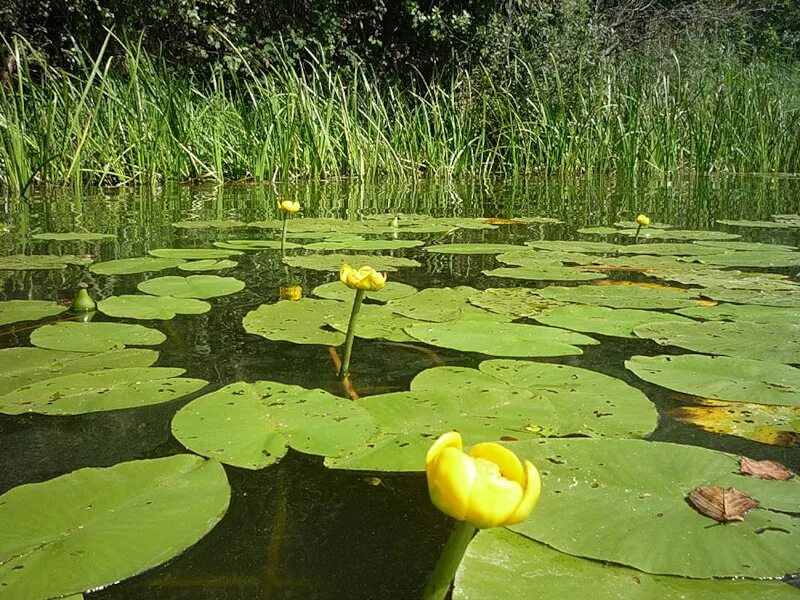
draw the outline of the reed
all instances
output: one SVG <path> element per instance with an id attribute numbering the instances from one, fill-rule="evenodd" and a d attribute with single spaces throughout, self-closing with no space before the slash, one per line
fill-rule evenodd
<path id="1" fill-rule="evenodd" d="M 494 81 L 479 69 L 457 73 L 448 80 L 394 85 L 382 83 L 358 65 L 341 72 L 311 54 L 303 66 L 276 63 L 268 73 L 175 74 L 161 59 L 144 53 L 138 45 L 110 37 L 100 52 L 69 73 L 46 65 L 23 39 L 12 44 L 18 66 L 11 85 L 0 88 L 0 186 L 19 194 L 32 185 L 154 185 L 164 181 L 230 180 L 281 181 L 341 178 L 369 180 L 432 176 L 444 178 L 514 176 L 533 174 L 708 172 L 800 172 L 800 67 L 717 58 L 698 65 L 676 59 L 661 62 L 640 60 L 579 67 L 579 75 L 567 77 L 557 62 L 546 65 L 516 64 L 505 81 Z M 123 53 L 109 54 L 111 43 Z"/>

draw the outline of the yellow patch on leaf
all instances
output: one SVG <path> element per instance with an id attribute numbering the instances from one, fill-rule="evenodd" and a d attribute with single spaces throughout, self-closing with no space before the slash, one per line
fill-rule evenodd
<path id="1" fill-rule="evenodd" d="M 483 218 L 482 221 L 488 224 L 495 225 L 522 225 L 526 223 L 516 220 L 497 217 Z"/>

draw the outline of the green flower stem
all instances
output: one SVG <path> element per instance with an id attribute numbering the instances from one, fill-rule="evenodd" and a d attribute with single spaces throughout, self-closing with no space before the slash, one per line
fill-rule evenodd
<path id="1" fill-rule="evenodd" d="M 284 210 L 282 213 L 283 224 L 281 242 L 281 251 L 282 259 L 285 255 L 285 246 L 287 233 L 288 217 L 287 213 Z"/>
<path id="2" fill-rule="evenodd" d="M 355 333 L 355 327 L 361 304 L 365 294 L 365 290 L 357 289 L 348 325 L 345 343 L 345 351 L 339 374 L 340 380 L 343 380 L 348 374 L 353 342 Z"/>
<path id="3" fill-rule="evenodd" d="M 475 533 L 476 529 L 472 524 L 464 521 L 457 521 L 455 527 L 450 536 L 423 593 L 422 600 L 443 600 L 446 596 L 455 577 L 456 572 L 462 560 L 466 550 Z"/>
<path id="4" fill-rule="evenodd" d="M 634 237 L 633 242 L 634 244 L 637 243 L 637 240 L 641 230 L 642 226 L 641 224 L 638 224 Z"/>

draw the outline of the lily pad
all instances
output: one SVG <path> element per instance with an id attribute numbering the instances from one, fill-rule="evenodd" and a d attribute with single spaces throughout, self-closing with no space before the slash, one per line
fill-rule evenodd
<path id="1" fill-rule="evenodd" d="M 422 323 L 409 326 L 404 329 L 410 336 L 426 344 L 469 352 L 475 352 L 496 356 L 521 357 L 534 357 L 580 355 L 583 351 L 577 346 L 599 344 L 592 338 L 576 333 L 555 328 L 511 323 L 493 323 L 490 328 L 485 321 L 460 320 L 442 323 Z"/>
<path id="2" fill-rule="evenodd" d="M 129 367 L 148 367 L 155 363 L 159 355 L 155 350 L 133 348 L 109 351 L 95 354 L 54 350 L 32 347 L 0 348 L 0 372 L 4 373 L 0 381 L 0 394 L 5 394 L 13 389 L 51 378 L 74 373 L 80 373 L 116 367 L 122 365 Z"/>
<path id="3" fill-rule="evenodd" d="M 629 600 L 684 600 L 688 599 L 697 600 L 790 600 L 797 598 L 797 589 L 781 581 L 717 580 L 702 580 L 668 576 L 651 575 L 631 568 L 579 558 L 559 551 L 503 528 L 495 528 L 482 531 L 471 541 L 457 573 L 454 585 L 453 600 L 484 600 L 488 598 L 524 598 L 529 596 L 533 581 L 540 597 L 577 598 L 584 597 L 589 589 L 596 598 L 615 598 Z M 531 519 L 538 518 L 535 512 Z"/>
<path id="4" fill-rule="evenodd" d="M 717 231 L 695 230 L 682 230 L 670 229 L 659 233 L 653 236 L 661 239 L 682 240 L 718 240 L 722 241 L 727 240 L 734 240 L 740 238 L 740 235 Z"/>
<path id="5" fill-rule="evenodd" d="M 528 241 L 525 245 L 544 250 L 584 253 L 592 254 L 601 253 L 615 253 L 620 247 L 615 244 L 604 242 L 582 241 Z"/>
<path id="6" fill-rule="evenodd" d="M 774 307 L 758 305 L 745 305 L 722 303 L 711 307 L 694 307 L 677 310 L 677 313 L 690 317 L 703 320 L 746 321 L 757 323 L 800 323 L 800 307 Z"/>
<path id="7" fill-rule="evenodd" d="M 178 248 L 162 248 L 149 251 L 149 255 L 159 258 L 189 260 L 225 259 L 231 256 L 244 254 L 240 251 L 220 249 L 198 248 L 176 249 Z"/>
<path id="8" fill-rule="evenodd" d="M 584 227 L 577 230 L 577 233 L 585 235 L 596 235 L 600 236 L 615 235 L 619 232 L 616 228 L 603 226 L 592 226 L 590 227 Z"/>
<path id="9" fill-rule="evenodd" d="M 394 250 L 411 248 L 422 246 L 424 242 L 417 240 L 326 240 L 305 245 L 304 248 L 308 250 L 344 250 L 367 251 L 375 251 Z"/>
<path id="10" fill-rule="evenodd" d="M 800 521 L 779 511 L 796 511 L 800 481 L 768 481 L 739 475 L 737 457 L 699 447 L 638 440 L 599 439 L 515 441 L 509 447 L 544 470 L 545 485 L 534 517 L 510 528 L 560 551 L 578 556 L 630 566 L 648 573 L 676 575 L 699 578 L 724 577 L 778 577 L 797 568 L 797 549 Z M 708 484 L 737 488 L 759 500 L 762 508 L 751 510 L 744 522 L 723 526 L 709 526 L 709 519 L 701 515 L 686 502 L 686 496 L 694 488 Z M 653 548 L 653 540 L 658 540 L 659 552 L 643 552 L 642 548 Z"/>
<path id="11" fill-rule="evenodd" d="M 760 242 L 724 241 L 698 241 L 694 244 L 730 251 L 745 251 L 768 252 L 786 252 L 795 250 L 795 247 L 786 245 L 762 243 Z"/>
<path id="12" fill-rule="evenodd" d="M 538 281 L 587 281 L 603 279 L 607 277 L 605 274 L 598 272 L 591 272 L 580 270 L 574 267 L 557 266 L 546 264 L 542 264 L 538 266 L 532 265 L 521 267 L 504 267 L 491 270 L 486 270 L 482 272 L 485 276 Z"/>
<path id="13" fill-rule="evenodd" d="M 454 288 L 428 288 L 400 299 L 390 301 L 387 305 L 393 312 L 418 321 L 447 322 L 462 318 L 467 319 L 479 319 L 489 317 L 500 319 L 468 303 L 468 298 L 479 290 L 466 286 L 459 286 Z"/>
<path id="14" fill-rule="evenodd" d="M 113 323 L 93 323 L 63 322 L 41 327 L 32 332 L 30 340 L 33 345 L 43 348 L 76 352 L 104 352 L 108 350 L 121 349 L 128 345 L 141 345 L 148 346 L 161 344 L 167 337 L 158 330 L 144 327 L 140 325 Z"/>
<path id="15" fill-rule="evenodd" d="M 792 282 L 784 275 L 769 273 L 746 273 L 734 270 L 720 270 L 698 265 L 693 265 L 688 270 L 672 272 L 653 272 L 652 276 L 688 285 L 697 285 L 709 288 L 714 288 L 770 291 L 775 290 L 800 291 L 800 285 Z"/>
<path id="16" fill-rule="evenodd" d="M 137 287 L 142 292 L 158 296 L 172 296 L 178 298 L 190 298 L 205 299 L 229 295 L 242 290 L 245 286 L 244 282 L 232 277 L 222 277 L 214 275 L 191 275 L 187 277 L 168 276 L 151 279 L 140 283 Z"/>
<path id="17" fill-rule="evenodd" d="M 633 331 L 636 327 L 647 323 L 669 321 L 676 321 L 690 323 L 690 320 L 673 314 L 642 310 L 630 309 L 614 309 L 601 306 L 585 305 L 568 305 L 552 309 L 533 316 L 536 320 L 543 324 L 586 333 L 593 333 L 610 336 L 635 338 Z"/>
<path id="18" fill-rule="evenodd" d="M 653 323 L 640 326 L 635 329 L 635 334 L 639 337 L 651 339 L 661 345 L 670 345 L 688 349 L 697 352 L 776 362 L 789 364 L 800 363 L 800 324 L 761 324 L 746 322 L 705 321 L 688 324 L 675 322 Z"/>
<path id="19" fill-rule="evenodd" d="M 499 262 L 510 265 L 530 267 L 535 268 L 550 267 L 559 264 L 584 265 L 591 264 L 596 260 L 596 257 L 585 254 L 574 252 L 535 250 L 528 249 L 523 251 L 512 252 L 501 254 L 496 257 Z"/>
<path id="20" fill-rule="evenodd" d="M 30 237 L 37 240 L 56 241 L 99 241 L 103 240 L 116 239 L 117 236 L 113 234 L 86 232 L 69 232 L 65 233 L 42 233 L 34 234 Z"/>
<path id="21" fill-rule="evenodd" d="M 426 252 L 446 254 L 481 255 L 498 254 L 519 251 L 528 249 L 524 246 L 510 244 L 494 243 L 462 243 L 460 244 L 442 244 L 432 245 L 425 248 Z"/>
<path id="22" fill-rule="evenodd" d="M 415 287 L 405 284 L 393 281 L 387 281 L 386 285 L 380 290 L 375 292 L 371 291 L 366 292 L 365 296 L 369 299 L 378 302 L 384 303 L 390 300 L 394 300 L 410 296 L 418 291 Z M 328 283 L 317 286 L 312 292 L 312 294 L 321 298 L 335 300 L 352 302 L 355 292 L 338 281 Z"/>
<path id="23" fill-rule="evenodd" d="M 220 463 L 185 454 L 163 458 L 128 462 L 105 468 L 85 468 L 44 482 L 18 486 L 0 497 L 0 527 L 4 532 L 0 544 L 0 588 L 7 597 L 17 600 L 39 600 L 99 588 L 145 571 L 170 559 L 196 543 L 222 519 L 228 507 L 231 491 Z"/>
<path id="24" fill-rule="evenodd" d="M 223 242 L 214 242 L 214 246 L 218 248 L 231 250 L 244 251 L 258 251 L 271 249 L 274 250 L 280 250 L 281 246 L 280 240 L 230 240 Z M 294 249 L 303 247 L 299 244 L 287 241 L 284 246 L 285 249 Z"/>
<path id="25" fill-rule="evenodd" d="M 697 256 L 717 254 L 724 251 L 723 249 L 710 247 L 691 243 L 651 243 L 649 244 L 639 244 L 621 247 L 619 251 L 622 254 L 644 254 L 660 256 Z"/>
<path id="26" fill-rule="evenodd" d="M 782 221 L 776 222 L 770 221 L 748 220 L 729 220 L 717 220 L 716 222 L 720 224 L 731 226 L 753 228 L 778 229 L 789 228 L 793 226 L 791 222 L 787 221 Z"/>
<path id="27" fill-rule="evenodd" d="M 356 337 L 368 339 L 384 339 L 396 342 L 416 342 L 416 340 L 405 333 L 404 328 L 419 321 L 394 313 L 387 305 L 362 304 L 355 332 Z M 326 325 L 346 334 L 349 324 L 349 310 L 348 313 L 340 312 L 326 321 Z"/>
<path id="28" fill-rule="evenodd" d="M 565 302 L 600 305 L 615 308 L 659 309 L 673 309 L 697 305 L 697 295 L 695 291 L 666 288 L 655 288 L 625 285 L 582 285 L 573 287 L 564 287 L 550 286 L 537 291 L 542 297 Z"/>
<path id="29" fill-rule="evenodd" d="M 800 407 L 794 406 L 768 405 L 738 402 L 728 402 L 696 398 L 693 405 L 680 407 L 666 414 L 677 420 L 713 433 L 736 436 L 766 444 L 786 447 L 796 445 L 800 439 Z"/>
<path id="30" fill-rule="evenodd" d="M 89 268 L 91 272 L 104 275 L 121 275 L 150 272 L 154 272 L 176 267 L 185 262 L 181 259 L 174 259 L 143 257 L 114 260 L 98 263 Z"/>
<path id="31" fill-rule="evenodd" d="M 172 423 L 172 431 L 176 438 L 194 452 L 215 458 L 229 465 L 250 469 L 259 469 L 279 461 L 290 447 L 304 453 L 325 456 L 337 456 L 362 445 L 375 433 L 375 424 L 369 413 L 356 403 L 330 394 L 322 390 L 305 388 L 266 381 L 259 381 L 252 383 L 238 382 L 196 399 L 177 412 Z"/>
<path id="32" fill-rule="evenodd" d="M 561 302 L 545 299 L 538 295 L 535 290 L 528 288 L 515 287 L 511 288 L 491 288 L 473 293 L 468 298 L 469 302 L 483 309 L 510 317 L 514 319 L 533 317 L 545 311 L 562 305 Z"/>
<path id="33" fill-rule="evenodd" d="M 193 220 L 191 221 L 183 221 L 172 223 L 173 227 L 181 229 L 228 229 L 248 226 L 243 222 L 235 220 Z"/>
<path id="34" fill-rule="evenodd" d="M 153 296 L 142 294 L 130 295 L 112 296 L 98 303 L 97 309 L 101 312 L 110 316 L 121 318 L 170 320 L 178 314 L 201 314 L 209 311 L 211 307 L 210 303 L 190 298 L 178 298 L 170 296 Z"/>
<path id="35" fill-rule="evenodd" d="M 223 259 L 222 260 L 214 259 L 207 259 L 205 260 L 195 260 L 178 265 L 178 268 L 183 271 L 196 272 L 217 271 L 235 267 L 239 264 L 236 261 Z"/>
<path id="36" fill-rule="evenodd" d="M 740 289 L 708 288 L 700 291 L 703 296 L 719 301 L 743 304 L 754 304 L 766 306 L 798 308 L 800 305 L 800 290 L 790 289 L 776 289 L 772 290 L 766 289 Z"/>
<path id="37" fill-rule="evenodd" d="M 697 258 L 701 263 L 720 266 L 735 267 L 780 268 L 800 266 L 800 252 L 764 252 L 742 251 L 711 255 Z"/>
<path id="38" fill-rule="evenodd" d="M 638 223 L 634 221 L 620 221 L 613 223 L 615 227 L 623 229 L 635 229 L 639 227 Z M 647 228 L 642 227 L 642 232 L 646 231 L 647 229 L 652 228 L 661 230 L 672 229 L 673 225 L 652 221 Z"/>
<path id="39" fill-rule="evenodd" d="M 305 298 L 298 301 L 280 301 L 274 304 L 265 304 L 246 314 L 242 321 L 245 331 L 272 340 L 283 340 L 301 344 L 317 344 L 339 346 L 344 342 L 345 337 L 342 333 L 325 328 L 328 321 L 342 318 L 342 315 L 349 315 L 350 308 L 346 303 L 333 300 L 317 300 Z"/>
<path id="40" fill-rule="evenodd" d="M 93 261 L 91 257 L 86 256 L 64 255 L 23 255 L 19 254 L 2 257 L 0 257 L 0 271 L 5 270 L 60 270 L 64 269 L 69 265 L 77 265 L 81 266 L 91 264 Z"/>
<path id="41" fill-rule="evenodd" d="M 347 263 L 357 268 L 367 265 L 378 271 L 395 271 L 403 267 L 419 267 L 420 263 L 414 260 L 398 257 L 379 255 L 318 254 L 317 254 L 300 256 L 288 256 L 284 258 L 284 263 L 290 266 L 295 267 L 321 271 L 339 271 L 343 263 Z"/>
<path id="42" fill-rule="evenodd" d="M 800 405 L 800 369 L 778 363 L 722 356 L 688 355 L 670 356 L 634 356 L 626 362 L 625 366 L 643 380 L 690 395 L 721 400 L 780 405 Z"/>
<path id="43" fill-rule="evenodd" d="M 67 307 L 49 301 L 29 300 L 11 300 L 7 301 L 0 301 L 0 325 L 4 325 L 23 321 L 38 320 L 47 317 L 59 314 L 67 310 Z"/>
<path id="44" fill-rule="evenodd" d="M 64 375 L 36 382 L 13 390 L 0 397 L 0 412 L 8 414 L 20 414 L 30 412 L 53 415 L 69 415 L 137 407 L 166 402 L 194 392 L 206 386 L 207 381 L 177 377 L 186 371 L 179 368 L 150 367 L 146 368 L 114 368 Z"/>

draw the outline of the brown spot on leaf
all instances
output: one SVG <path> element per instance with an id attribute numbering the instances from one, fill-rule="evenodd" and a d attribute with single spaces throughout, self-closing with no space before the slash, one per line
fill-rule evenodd
<path id="1" fill-rule="evenodd" d="M 787 480 L 793 477 L 795 473 L 779 462 L 767 460 L 757 461 L 744 457 L 740 457 L 740 470 L 742 474 L 753 476 L 761 479 L 776 480 Z"/>
<path id="2" fill-rule="evenodd" d="M 723 523 L 734 521 L 743 521 L 748 511 L 759 506 L 758 502 L 748 495 L 734 488 L 723 488 L 719 486 L 700 486 L 691 491 L 689 495 L 690 502 L 700 513 L 717 521 Z"/>

